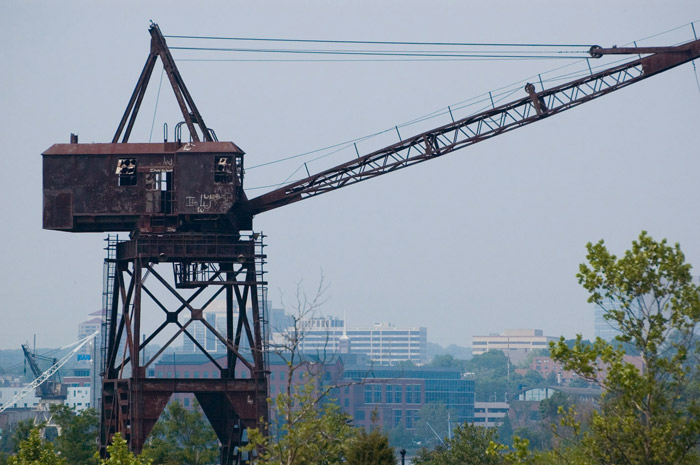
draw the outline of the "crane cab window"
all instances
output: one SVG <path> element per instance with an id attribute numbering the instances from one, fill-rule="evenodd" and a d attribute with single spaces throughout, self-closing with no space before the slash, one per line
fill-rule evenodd
<path id="1" fill-rule="evenodd" d="M 224 184 L 231 184 L 233 181 L 233 173 L 232 156 L 216 156 L 214 162 L 215 162 L 214 181 L 215 183 Z"/>
<path id="2" fill-rule="evenodd" d="M 137 185 L 137 180 L 136 167 L 137 163 L 136 159 L 131 158 L 129 159 L 119 159 L 117 164 L 116 173 L 118 176 L 118 186 L 133 186 Z"/>

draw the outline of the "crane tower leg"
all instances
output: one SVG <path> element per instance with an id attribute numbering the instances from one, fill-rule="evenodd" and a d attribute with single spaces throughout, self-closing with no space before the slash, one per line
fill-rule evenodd
<path id="1" fill-rule="evenodd" d="M 100 452 L 103 457 L 107 455 L 106 447 L 117 431 L 125 438 L 133 452 L 140 453 L 150 433 L 173 393 L 193 393 L 221 443 L 221 465 L 243 463 L 239 449 L 245 428 L 265 426 L 267 416 L 267 374 L 264 355 L 264 316 L 258 298 L 262 283 L 255 262 L 262 263 L 264 255 L 255 252 L 258 235 L 248 237 L 216 234 L 143 235 L 117 244 L 113 292 L 107 320 L 101 417 Z M 187 337 L 206 358 L 213 377 L 190 378 L 178 372 L 175 355 L 164 352 L 181 336 Z M 225 302 L 225 329 L 204 317 L 208 306 L 216 300 Z M 162 315 L 162 323 L 150 333 L 142 332 L 142 314 L 152 310 Z M 156 363 L 162 359 L 172 360 L 173 376 L 156 376 Z M 202 325 L 208 338 L 205 342 L 192 331 L 195 325 Z M 162 272 L 164 265 L 172 266 L 173 278 L 168 280 Z M 163 347 L 149 351 L 147 346 L 157 337 Z M 161 340 L 167 332 L 169 336 L 164 344 Z"/>

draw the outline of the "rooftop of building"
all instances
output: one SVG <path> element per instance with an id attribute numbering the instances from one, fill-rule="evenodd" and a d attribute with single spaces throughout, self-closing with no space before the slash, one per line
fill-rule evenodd
<path id="1" fill-rule="evenodd" d="M 425 367 L 397 367 L 355 366 L 346 366 L 344 373 L 344 378 L 356 380 L 365 379 L 396 379 L 400 378 L 405 379 L 464 379 L 463 374 L 459 369 L 455 368 Z"/>

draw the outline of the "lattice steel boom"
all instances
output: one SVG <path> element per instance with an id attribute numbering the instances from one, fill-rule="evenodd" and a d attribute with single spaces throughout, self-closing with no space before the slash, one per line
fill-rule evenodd
<path id="1" fill-rule="evenodd" d="M 381 175 L 450 153 L 454 151 L 559 113 L 700 57 L 700 39 L 680 46 L 637 49 L 627 49 L 592 47 L 591 56 L 598 57 L 604 54 L 636 53 L 650 53 L 654 54 L 591 75 L 568 83 L 538 92 L 533 84 L 526 84 L 525 89 L 528 96 L 417 135 L 371 153 L 279 188 L 250 200 L 252 213 L 257 214 Z"/>

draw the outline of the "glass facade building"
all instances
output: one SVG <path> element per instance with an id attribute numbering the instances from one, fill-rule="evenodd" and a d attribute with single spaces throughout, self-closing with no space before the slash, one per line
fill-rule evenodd
<path id="1" fill-rule="evenodd" d="M 406 368 L 400 369 L 388 368 L 350 367 L 344 371 L 341 383 L 348 383 L 344 390 L 341 386 L 337 393 L 342 408 L 354 419 L 356 426 L 364 426 L 368 428 L 377 423 L 390 429 L 401 425 L 409 430 L 413 428 L 418 417 L 418 412 L 423 405 L 434 403 L 443 404 L 452 414 L 452 421 L 456 424 L 473 421 L 474 411 L 474 380 L 463 376 L 458 370 L 439 368 Z"/>

